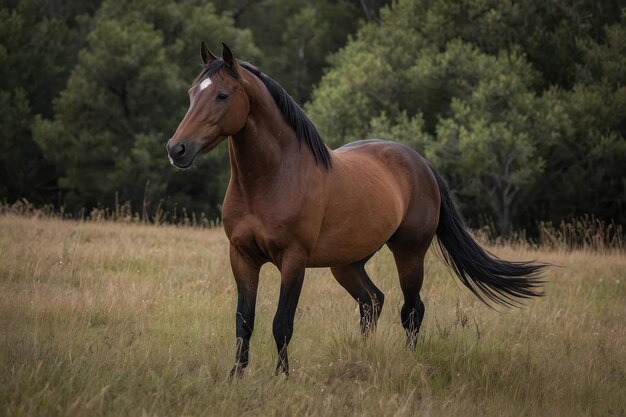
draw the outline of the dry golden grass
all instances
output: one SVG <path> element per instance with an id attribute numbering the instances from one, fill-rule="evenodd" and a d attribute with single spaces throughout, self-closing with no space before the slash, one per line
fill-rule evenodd
<path id="1" fill-rule="evenodd" d="M 262 271 L 250 366 L 242 380 L 226 382 L 234 352 L 234 313 L 236 296 L 227 256 L 227 243 L 222 230 L 162 227 L 106 222 L 76 222 L 2 215 L 0 219 L 0 409 L 8 416 L 32 415 L 129 416 L 146 415 L 291 416 L 360 415 L 414 416 L 419 415 L 525 415 L 529 416 L 624 415 L 626 411 L 626 260 L 623 250 L 601 251 L 532 250 L 524 245 L 489 248 L 507 259 L 537 259 L 559 265 L 550 269 L 545 298 L 530 301 L 527 308 L 495 312 L 477 302 L 450 274 L 436 256 L 429 255 L 423 295 L 427 310 L 417 352 L 406 352 L 399 317 L 401 296 L 391 255 L 385 248 L 368 263 L 368 271 L 387 297 L 378 332 L 365 342 L 358 333 L 358 311 L 355 303 L 325 269 L 308 271 L 296 320 L 296 329 L 290 348 L 291 378 L 273 376 L 276 353 L 270 329 L 279 290 L 278 273 L 268 265 Z"/>

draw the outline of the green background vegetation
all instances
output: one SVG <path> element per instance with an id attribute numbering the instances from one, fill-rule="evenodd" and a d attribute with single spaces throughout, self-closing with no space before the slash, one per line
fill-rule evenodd
<path id="1" fill-rule="evenodd" d="M 492 218 L 500 234 L 521 228 L 532 230 L 539 220 L 557 221 L 585 214 L 626 224 L 625 164 L 626 158 L 626 13 L 617 1 L 566 0 L 560 2 L 480 0 L 353 0 L 214 0 L 94 0 L 0 1 L 0 176 L 0 199 L 8 203 L 24 198 L 38 205 L 49 202 L 70 212 L 95 207 L 117 207 L 125 203 L 148 213 L 181 210 L 217 218 L 229 171 L 225 146 L 199 160 L 196 168 L 181 173 L 169 166 L 163 147 L 187 109 L 187 88 L 200 68 L 198 46 L 203 38 L 216 53 L 222 40 L 230 44 L 237 56 L 256 64 L 283 85 L 306 110 L 331 148 L 357 139 L 377 137 L 405 142 L 429 158 L 448 180 L 467 218 L 475 225 L 483 218 Z"/>

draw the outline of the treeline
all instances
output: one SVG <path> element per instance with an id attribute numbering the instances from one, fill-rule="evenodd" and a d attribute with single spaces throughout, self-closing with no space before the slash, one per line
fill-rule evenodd
<path id="1" fill-rule="evenodd" d="M 70 211 L 94 207 L 116 207 L 126 202 L 143 210 L 181 210 L 217 217 L 230 172 L 225 146 L 198 160 L 196 169 L 177 171 L 170 167 L 163 147 L 187 109 L 187 88 L 200 69 L 197 45 L 203 39 L 217 52 L 221 41 L 229 43 L 239 57 L 255 63 L 287 89 L 303 105 L 331 148 L 361 138 L 378 137 L 406 142 L 427 157 L 447 179 L 468 218 L 476 225 L 481 219 L 493 218 L 503 235 L 513 228 L 532 229 L 538 220 L 558 220 L 586 214 L 626 224 L 626 12 L 617 1 L 568 0 L 564 2 L 475 0 L 318 0 L 180 0 L 120 0 L 60 1 L 21 0 L 0 2 L 0 115 L 3 150 L 0 154 L 0 198 L 8 203 L 23 198 L 36 204 L 51 203 Z"/>

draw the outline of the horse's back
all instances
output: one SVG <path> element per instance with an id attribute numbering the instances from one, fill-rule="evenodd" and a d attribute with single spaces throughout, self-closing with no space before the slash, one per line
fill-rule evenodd
<path id="1" fill-rule="evenodd" d="M 326 212 L 312 261 L 312 265 L 333 264 L 357 260 L 367 256 L 379 249 L 399 230 L 410 224 L 411 228 L 421 224 L 431 235 L 436 227 L 439 205 L 439 196 L 436 181 L 427 163 L 417 152 L 405 145 L 394 142 L 377 140 L 354 142 L 333 151 L 333 166 L 327 181 L 328 200 Z M 432 219 L 421 219 L 420 211 Z"/>
<path id="2" fill-rule="evenodd" d="M 399 183 L 405 197 L 414 196 L 431 197 L 437 207 L 439 203 L 439 191 L 435 177 L 428 163 L 418 152 L 406 145 L 396 142 L 374 139 L 350 142 L 334 151 L 334 159 L 349 160 L 354 163 L 362 163 L 369 168 L 378 167 L 381 172 L 390 176 L 390 181 Z"/>

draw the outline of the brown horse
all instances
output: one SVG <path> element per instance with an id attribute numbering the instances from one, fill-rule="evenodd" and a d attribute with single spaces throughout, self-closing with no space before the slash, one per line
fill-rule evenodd
<path id="1" fill-rule="evenodd" d="M 223 224 L 230 243 L 230 260 L 238 292 L 236 319 L 236 360 L 231 375 L 240 375 L 248 363 L 249 342 L 254 328 L 256 298 L 260 268 L 264 263 L 273 262 L 281 273 L 280 299 L 273 323 L 273 332 L 279 355 L 276 372 L 288 373 L 287 347 L 292 335 L 294 317 L 307 267 L 330 267 L 335 278 L 359 304 L 361 332 L 365 335 L 375 327 L 384 302 L 384 295 L 369 278 L 363 266 L 385 243 L 393 253 L 404 298 L 401 319 L 407 335 L 407 346 L 414 348 L 425 310 L 419 295 L 423 279 L 425 255 L 435 234 L 447 262 L 465 285 L 482 300 L 508 305 L 517 304 L 516 299 L 539 295 L 541 264 L 503 261 L 483 250 L 467 232 L 443 180 L 419 154 L 407 146 L 389 141 L 372 140 L 355 142 L 332 151 L 326 147 L 310 120 L 279 84 L 250 64 L 236 60 L 227 45 L 223 45 L 222 59 L 216 58 L 202 42 L 201 51 L 204 67 L 189 91 L 191 105 L 174 135 L 166 144 L 171 163 L 180 168 L 188 168 L 199 153 L 206 153 L 228 137 L 231 175 L 223 206 Z"/>

